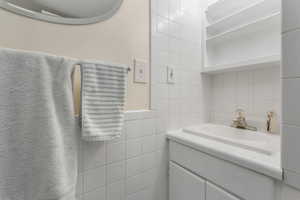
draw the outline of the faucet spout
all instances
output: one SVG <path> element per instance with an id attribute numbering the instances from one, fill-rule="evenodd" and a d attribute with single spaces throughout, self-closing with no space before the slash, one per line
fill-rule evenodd
<path id="1" fill-rule="evenodd" d="M 231 125 L 231 127 L 242 129 L 252 130 L 253 131 L 257 131 L 257 128 L 252 126 L 249 126 L 246 120 L 245 115 L 245 111 L 241 109 L 237 109 L 236 112 L 236 117 L 233 121 Z"/>

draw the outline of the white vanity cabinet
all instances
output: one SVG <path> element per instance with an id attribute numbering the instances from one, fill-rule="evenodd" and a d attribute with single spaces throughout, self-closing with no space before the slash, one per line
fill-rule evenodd
<path id="1" fill-rule="evenodd" d="M 209 182 L 207 182 L 206 185 L 206 200 L 240 200 L 240 199 L 234 196 L 217 186 Z"/>
<path id="2" fill-rule="evenodd" d="M 221 159 L 215 157 L 197 150 L 191 147 L 170 140 L 169 146 L 170 150 L 170 200 L 242 200 L 275 200 L 275 180 L 269 177 L 251 170 Z"/>
<path id="3" fill-rule="evenodd" d="M 196 175 L 184 168 L 175 163 L 170 162 L 169 166 L 170 180 L 169 185 L 170 183 L 170 200 L 241 200 L 234 196 L 217 186 Z"/>
<path id="4" fill-rule="evenodd" d="M 174 163 L 170 162 L 170 193 L 170 200 L 205 200 L 205 180 L 193 174 L 187 170 Z"/>

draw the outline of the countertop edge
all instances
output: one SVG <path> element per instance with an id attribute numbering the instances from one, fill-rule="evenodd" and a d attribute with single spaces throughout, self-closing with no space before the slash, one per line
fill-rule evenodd
<path id="1" fill-rule="evenodd" d="M 188 134 L 181 131 L 172 131 L 174 132 L 169 132 L 167 133 L 167 137 L 168 139 L 187 146 L 220 159 L 227 161 L 256 172 L 270 177 L 280 181 L 284 180 L 283 179 L 283 172 L 281 167 L 280 166 L 274 167 L 265 163 L 256 161 L 253 161 L 255 160 L 250 158 L 239 156 L 237 156 L 229 152 L 224 152 L 223 150 L 219 149 L 218 150 L 218 146 L 222 146 L 225 147 L 238 149 L 246 152 L 246 151 L 250 152 L 248 150 L 244 150 L 240 148 L 231 146 L 232 145 L 223 144 L 219 142 L 210 140 L 211 144 L 212 143 L 218 144 L 212 147 L 208 145 L 201 144 L 193 140 L 186 138 L 184 134 Z M 210 139 L 207 139 L 201 138 L 201 140 L 206 141 Z M 198 136 L 193 136 L 196 137 Z"/>

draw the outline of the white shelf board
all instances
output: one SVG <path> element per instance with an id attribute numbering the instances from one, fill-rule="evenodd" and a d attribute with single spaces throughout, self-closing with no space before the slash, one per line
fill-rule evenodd
<path id="1" fill-rule="evenodd" d="M 233 63 L 224 65 L 208 66 L 203 68 L 202 73 L 207 74 L 215 74 L 227 72 L 236 71 L 252 70 L 252 69 L 268 67 L 279 67 L 281 62 L 281 56 L 279 55 L 271 55 L 273 56 L 269 56 L 252 59 L 235 63 Z"/>
<path id="2" fill-rule="evenodd" d="M 231 38 L 235 36 L 236 35 L 238 36 L 242 34 L 251 33 L 258 31 L 263 28 L 278 26 L 279 30 L 280 29 L 281 17 L 280 12 L 278 12 L 265 17 L 261 18 L 252 22 L 237 27 L 212 37 L 207 38 L 206 41 L 207 44 L 226 40 L 227 38 Z"/>
<path id="3" fill-rule="evenodd" d="M 209 5 L 208 6 L 206 11 L 205 11 L 208 21 L 211 22 L 216 21 L 224 17 L 229 15 L 229 14 L 238 11 L 236 10 L 240 10 L 244 7 L 248 5 L 253 3 L 253 0 L 218 0 L 213 3 Z"/>
<path id="4" fill-rule="evenodd" d="M 246 24 L 248 22 L 254 21 L 259 18 L 276 13 L 280 12 L 280 8 L 281 8 L 279 0 L 262 0 L 251 5 L 225 17 L 206 27 L 207 32 L 209 35 L 220 34 L 220 33 L 230 29 L 230 28 L 238 26 L 242 24 Z"/>

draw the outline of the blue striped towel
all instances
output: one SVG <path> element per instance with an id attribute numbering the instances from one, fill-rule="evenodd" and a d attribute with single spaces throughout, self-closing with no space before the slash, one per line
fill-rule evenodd
<path id="1" fill-rule="evenodd" d="M 128 68 L 125 66 L 120 66 L 102 63 L 81 63 L 81 97 L 81 117 L 82 139 L 89 141 L 104 141 L 113 139 L 121 135 L 124 123 L 124 108 L 127 83 L 127 76 Z"/>

